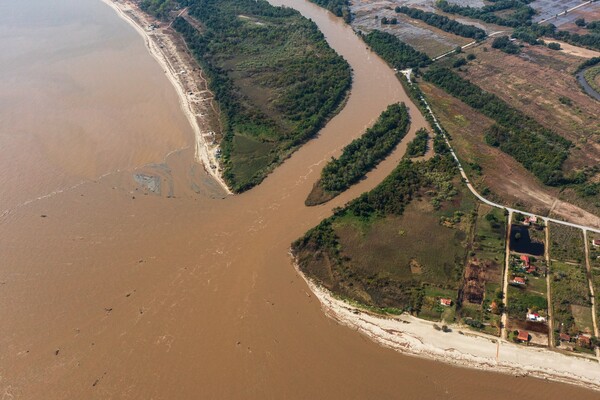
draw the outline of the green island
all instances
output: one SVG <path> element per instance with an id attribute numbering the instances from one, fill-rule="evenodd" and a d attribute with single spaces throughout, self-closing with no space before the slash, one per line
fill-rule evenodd
<path id="1" fill-rule="evenodd" d="M 403 104 L 391 104 L 379 117 L 375 124 L 370 128 L 359 138 L 353 141 L 343 149 L 342 154 L 338 159 L 333 158 L 322 170 L 320 179 L 315 184 L 305 203 L 309 206 L 325 203 L 333 198 L 361 179 L 390 153 L 409 130 L 410 120 L 407 107 Z"/>
<path id="2" fill-rule="evenodd" d="M 183 37 L 187 45 L 208 77 L 210 87 L 219 106 L 223 140 L 221 144 L 224 179 L 234 192 L 244 191 L 260 183 L 271 170 L 302 144 L 314 136 L 337 111 L 344 101 L 351 84 L 351 71 L 346 61 L 331 49 L 314 23 L 292 9 L 271 6 L 266 0 L 189 0 L 188 13 L 201 25 L 197 28 L 181 16 L 174 20 L 173 26 Z"/>

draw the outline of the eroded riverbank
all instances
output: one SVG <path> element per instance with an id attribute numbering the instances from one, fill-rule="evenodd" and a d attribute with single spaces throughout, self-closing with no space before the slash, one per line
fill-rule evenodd
<path id="1" fill-rule="evenodd" d="M 174 197 L 141 194 L 131 183 L 131 169 L 21 208 L 0 221 L 0 252 L 4 257 L 0 269 L 0 318 L 11 323 L 0 325 L 0 376 L 0 392 L 8 398 L 46 399 L 81 398 L 194 398 L 200 394 L 206 398 L 396 398 L 458 398 L 471 399 L 525 396 L 529 399 L 586 398 L 595 394 L 572 386 L 455 367 L 399 354 L 328 318 L 321 312 L 321 305 L 292 267 L 287 253 L 290 243 L 331 213 L 331 208 L 342 204 L 380 182 L 393 169 L 419 124 L 415 116 L 411 131 L 395 152 L 363 181 L 324 207 L 306 208 L 303 203 L 326 160 L 363 132 L 391 102 L 405 101 L 413 108 L 392 71 L 365 47 L 341 21 L 308 2 L 289 1 L 318 24 L 333 47 L 347 59 L 354 69 L 354 86 L 345 108 L 327 124 L 318 138 L 306 144 L 256 188 L 244 194 L 220 200 L 207 196 L 210 186 L 206 173 L 199 181 L 198 195 L 186 191 L 193 149 L 173 153 L 165 162 L 174 175 Z"/>

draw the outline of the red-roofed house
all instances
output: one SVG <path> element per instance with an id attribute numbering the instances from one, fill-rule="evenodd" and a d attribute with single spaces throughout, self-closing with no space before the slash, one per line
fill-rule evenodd
<path id="1" fill-rule="evenodd" d="M 510 283 L 518 285 L 525 285 L 526 283 L 525 279 L 521 277 L 514 277 L 510 282 Z"/>
<path id="2" fill-rule="evenodd" d="M 588 335 L 586 335 L 580 334 L 577 339 L 577 341 L 580 346 L 590 348 L 591 346 L 591 337 Z"/>
<path id="3" fill-rule="evenodd" d="M 570 342 L 571 338 L 571 336 L 565 333 L 561 333 L 559 336 L 560 341 Z"/>
<path id="4" fill-rule="evenodd" d="M 450 299 L 445 298 L 441 298 L 440 300 L 440 304 L 448 307 L 452 305 L 452 300 Z"/>
<path id="5" fill-rule="evenodd" d="M 600 245 L 600 239 L 594 239 L 592 242 L 593 246 L 599 247 Z"/>
<path id="6" fill-rule="evenodd" d="M 530 261 L 529 257 L 525 255 L 521 255 L 520 257 L 521 261 L 523 261 L 525 266 L 528 267 L 530 266 Z"/>
<path id="7" fill-rule="evenodd" d="M 529 335 L 528 331 L 520 330 L 518 332 L 517 340 L 523 342 L 528 342 L 529 340 Z"/>

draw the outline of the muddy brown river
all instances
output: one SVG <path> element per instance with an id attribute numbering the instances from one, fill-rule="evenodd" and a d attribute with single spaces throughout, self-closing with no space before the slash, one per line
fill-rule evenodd
<path id="1" fill-rule="evenodd" d="M 305 145 L 256 188 L 244 194 L 225 198 L 193 159 L 192 133 L 179 109 L 176 94 L 135 31 L 98 0 L 31 0 L 0 4 L 0 84 L 0 202 L 0 278 L 0 399 L 365 399 L 380 398 L 399 399 L 592 399 L 598 394 L 567 385 L 459 368 L 403 355 L 379 345 L 328 318 L 292 266 L 288 253 L 289 244 L 337 207 L 380 182 L 401 158 L 407 141 L 424 122 L 415 111 L 410 136 L 368 178 L 330 204 L 312 209 L 302 205 L 325 161 L 363 131 L 392 102 L 408 100 L 393 72 L 360 41 L 347 26 L 317 7 L 300 0 L 283 1 L 317 22 L 332 46 L 349 61 L 354 71 L 354 85 L 346 107 L 324 128 L 319 137 Z M 161 177 L 160 193 L 145 193 L 132 178 L 139 173 Z"/>

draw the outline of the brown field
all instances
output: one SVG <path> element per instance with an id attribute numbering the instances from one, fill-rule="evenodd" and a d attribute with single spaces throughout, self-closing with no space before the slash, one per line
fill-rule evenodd
<path id="1" fill-rule="evenodd" d="M 528 171 L 511 157 L 498 149 L 490 146 L 484 141 L 484 132 L 494 122 L 457 99 L 452 97 L 439 88 L 425 82 L 419 84 L 430 103 L 435 114 L 452 138 L 452 144 L 463 164 L 476 163 L 482 166 L 482 174 L 478 174 L 469 169 L 468 165 L 464 165 L 472 183 L 481 191 L 486 187 L 492 192 L 488 196 L 509 205 L 519 205 L 539 214 L 547 214 L 554 205 L 558 191 L 544 186 Z"/>
<path id="2" fill-rule="evenodd" d="M 483 51 L 484 45 L 473 50 L 477 57 L 465 70 L 462 75 L 484 89 L 494 93 L 514 107 L 533 117 L 543 125 L 554 130 L 559 134 L 572 141 L 575 145 L 565 165 L 565 170 L 594 165 L 600 163 L 600 109 L 597 102 L 581 91 L 572 73 L 585 59 L 561 52 L 557 52 L 541 46 L 526 46 L 521 55 L 508 55 L 489 47 L 489 51 Z M 572 102 L 571 106 L 563 104 L 558 100 L 562 97 L 567 98 Z"/>
<path id="3" fill-rule="evenodd" d="M 354 17 L 352 24 L 354 28 L 364 32 L 368 32 L 375 29 L 381 30 L 397 36 L 401 40 L 432 57 L 448 52 L 458 46 L 462 46 L 472 41 L 471 39 L 465 38 L 451 34 L 430 26 L 421 21 L 413 19 L 405 15 L 396 13 L 394 10 L 397 4 L 392 1 L 378 1 L 364 0 L 362 1 L 353 1 L 351 6 Z M 429 11 L 433 11 L 433 7 L 422 6 L 424 3 L 433 5 L 433 1 L 423 1 L 419 2 L 415 1 L 409 6 L 418 6 Z M 395 25 L 382 25 L 380 22 L 383 17 L 392 18 L 397 18 L 399 24 Z"/>

